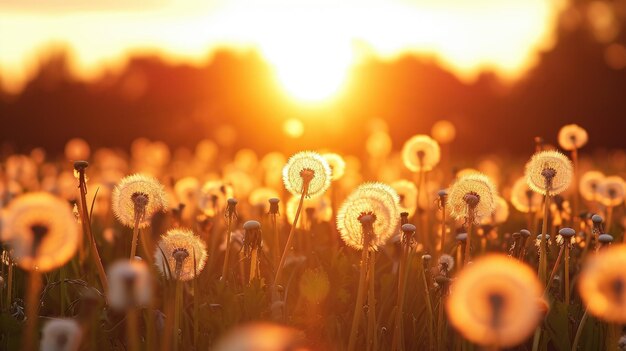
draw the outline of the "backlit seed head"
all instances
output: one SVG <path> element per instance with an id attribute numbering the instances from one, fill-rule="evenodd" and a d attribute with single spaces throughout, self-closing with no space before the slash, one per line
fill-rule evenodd
<path id="1" fill-rule="evenodd" d="M 175 229 L 170 229 L 166 234 L 162 235 L 154 254 L 155 258 L 155 264 L 161 273 L 168 279 L 173 278 L 185 281 L 195 278 L 203 269 L 207 259 L 206 245 L 202 239 L 197 236 L 190 230 L 186 229 L 177 228 Z M 176 271 L 178 264 L 178 273 Z M 194 259 L 196 265 L 194 266 Z"/>
<path id="2" fill-rule="evenodd" d="M 335 153 L 326 153 L 322 155 L 329 165 L 331 170 L 331 179 L 334 181 L 339 180 L 344 175 L 345 171 L 346 164 L 343 158 L 339 155 Z"/>
<path id="3" fill-rule="evenodd" d="M 206 182 L 201 189 L 198 201 L 198 207 L 207 217 L 215 217 L 219 212 L 224 211 L 229 204 L 227 204 L 227 200 L 233 198 L 234 194 L 232 186 L 220 180 L 212 180 Z"/>
<path id="4" fill-rule="evenodd" d="M 624 198 L 626 195 L 626 184 L 622 178 L 618 176 L 609 176 L 604 179 L 600 184 L 599 189 L 599 194 L 600 202 L 605 206 L 609 207 L 613 207 L 618 206 L 624 202 Z"/>
<path id="5" fill-rule="evenodd" d="M 148 307 L 152 298 L 152 287 L 149 269 L 143 261 L 135 259 L 134 261 L 122 260 L 117 261 L 110 266 L 108 270 L 109 291 L 107 297 L 108 305 L 112 308 L 118 311 L 123 311 L 132 308 Z"/>
<path id="6" fill-rule="evenodd" d="M 562 149 L 569 150 L 579 149 L 587 143 L 588 139 L 588 135 L 585 129 L 575 124 L 570 124 L 562 127 L 558 134 L 558 141 Z"/>
<path id="7" fill-rule="evenodd" d="M 622 324 L 626 322 L 626 288 L 626 272 L 623 268 L 626 264 L 626 245 L 621 244 L 611 246 L 588 259 L 583 266 L 579 279 L 578 290 L 589 312 L 593 315 L 605 321 Z"/>
<path id="8" fill-rule="evenodd" d="M 480 174 L 470 174 L 459 179 L 451 186 L 448 198 L 448 205 L 451 215 L 457 219 L 471 220 L 477 223 L 483 218 L 489 216 L 494 212 L 496 205 L 497 191 L 491 180 L 487 176 Z"/>
<path id="9" fill-rule="evenodd" d="M 35 192 L 19 196 L 11 202 L 2 218 L 2 229 L 0 240 L 12 248 L 12 258 L 22 269 L 46 272 L 61 266 L 71 259 L 75 253 L 80 240 L 77 222 L 68 203 L 48 193 L 40 192 Z"/>
<path id="10" fill-rule="evenodd" d="M 566 156 L 559 152 L 555 151 L 542 151 L 533 155 L 533 156 L 526 166 L 525 175 L 528 186 L 534 191 L 544 195 L 549 191 L 549 195 L 555 195 L 560 193 L 567 189 L 572 181 L 573 169 L 571 161 Z"/>
<path id="11" fill-rule="evenodd" d="M 305 194 L 310 197 L 315 197 L 321 195 L 329 188 L 331 179 L 331 170 L 329 165 L 325 158 L 317 153 L 308 151 L 304 151 L 293 155 L 287 162 L 283 169 L 283 181 L 287 190 L 295 196 L 301 195 L 304 190 L 304 185 L 309 184 Z"/>
<path id="12" fill-rule="evenodd" d="M 81 343 L 82 333 L 80 325 L 74 319 L 50 319 L 44 326 L 42 329 L 42 336 L 40 346 L 40 351 L 78 351 Z"/>
<path id="13" fill-rule="evenodd" d="M 603 182 L 606 177 L 603 173 L 596 171 L 589 171 L 584 173 L 580 180 L 579 185 L 580 192 L 583 198 L 588 201 L 599 201 L 600 197 L 600 186 Z"/>
<path id="14" fill-rule="evenodd" d="M 414 214 L 417 206 L 417 189 L 414 183 L 407 180 L 402 179 L 394 182 L 390 184 L 392 188 L 396 191 L 399 197 L 399 204 L 401 212 L 407 212 L 411 216 Z"/>
<path id="15" fill-rule="evenodd" d="M 135 216 L 139 215 L 139 227 L 144 228 L 148 226 L 154 214 L 167 208 L 167 197 L 163 187 L 154 177 L 138 174 L 134 174 L 124 178 L 116 185 L 112 195 L 112 209 L 117 219 L 123 224 L 129 227 L 134 227 L 135 223 Z"/>
<path id="16" fill-rule="evenodd" d="M 362 220 L 369 216 L 373 219 L 372 227 L 373 237 L 369 244 L 368 250 L 376 250 L 378 246 L 383 245 L 396 231 L 399 217 L 398 196 L 390 186 L 380 183 L 365 183 L 358 187 L 353 193 L 349 195 L 340 208 L 337 217 L 337 226 L 342 238 L 346 244 L 358 250 L 362 250 L 364 241 Z"/>
<path id="17" fill-rule="evenodd" d="M 519 344 L 526 340 L 533 332 L 541 319 L 541 312 L 536 301 L 543 295 L 542 287 L 533 270 L 524 264 L 500 254 L 492 254 L 478 259 L 471 265 L 461 271 L 456 280 L 452 283 L 450 296 L 446 304 L 446 310 L 451 324 L 467 339 L 480 345 L 488 346 L 511 347 Z"/>
<path id="18" fill-rule="evenodd" d="M 454 267 L 454 259 L 451 255 L 445 254 L 444 254 L 439 257 L 438 261 L 439 267 L 441 271 L 445 270 L 446 271 L 451 271 Z"/>
<path id="19" fill-rule="evenodd" d="M 416 135 L 405 142 L 402 151 L 402 157 L 404 165 L 412 172 L 425 171 L 430 171 L 440 162 L 440 148 L 438 142 L 426 135 Z"/>

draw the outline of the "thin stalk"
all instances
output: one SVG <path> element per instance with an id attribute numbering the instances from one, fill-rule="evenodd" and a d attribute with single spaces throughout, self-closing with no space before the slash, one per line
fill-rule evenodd
<path id="1" fill-rule="evenodd" d="M 555 262 L 549 278 L 544 291 L 547 292 L 549 288 L 549 287 L 552 282 L 560 264 L 565 248 L 566 244 L 565 242 L 559 251 L 559 253 Z"/>
<path id="2" fill-rule="evenodd" d="M 544 217 L 542 221 L 542 227 L 540 247 L 540 255 L 538 273 L 540 281 L 545 285 L 546 284 L 547 264 L 546 239 L 548 232 L 548 219 L 549 213 L 550 201 L 549 188 L 545 196 L 544 207 Z"/>
<path id="3" fill-rule="evenodd" d="M 280 249 L 279 236 L 277 224 L 277 216 L 275 213 L 271 213 L 270 216 L 271 223 L 273 236 L 273 245 L 272 254 L 275 268 L 276 267 L 277 267 L 279 263 L 280 259 L 279 253 Z"/>
<path id="4" fill-rule="evenodd" d="M 473 230 L 473 217 L 468 218 L 468 227 L 467 236 L 465 244 L 465 248 L 464 263 L 465 266 L 469 263 L 470 259 L 470 254 L 471 238 Z"/>
<path id="5" fill-rule="evenodd" d="M 249 279 L 248 283 L 251 284 L 254 279 L 258 276 L 260 276 L 258 264 L 258 249 L 254 247 L 251 251 L 250 256 L 250 266 L 249 273 L 250 271 Z"/>
<path id="6" fill-rule="evenodd" d="M 22 341 L 22 350 L 27 351 L 35 351 L 36 349 L 35 342 L 39 340 L 39 336 L 36 335 L 38 320 L 39 305 L 40 301 L 39 297 L 42 285 L 41 273 L 37 270 L 32 270 L 29 274 L 29 280 L 25 289 L 27 293 L 25 306 L 27 319 Z"/>
<path id="7" fill-rule="evenodd" d="M 227 280 L 228 269 L 229 265 L 230 257 L 231 245 L 231 241 L 232 219 L 232 215 L 229 214 L 227 217 L 227 226 L 226 243 L 225 256 L 223 265 L 222 274 L 221 276 L 223 280 Z"/>
<path id="8" fill-rule="evenodd" d="M 10 308 L 12 301 L 13 280 L 13 272 L 14 272 L 12 259 L 10 257 L 9 260 L 7 276 L 6 295 L 7 301 L 7 307 Z"/>
<path id="9" fill-rule="evenodd" d="M 437 341 L 437 349 L 440 350 L 444 350 L 445 348 L 443 335 L 444 327 L 444 310 L 443 306 L 444 302 L 444 297 L 443 293 L 441 293 L 438 308 L 437 331 L 436 339 Z"/>
<path id="10" fill-rule="evenodd" d="M 308 184 L 306 181 L 303 185 L 303 189 L 298 206 L 296 212 L 294 220 L 290 230 L 286 244 L 281 258 L 278 266 L 274 281 L 274 286 L 281 282 L 280 281 L 286 258 L 292 243 L 294 234 L 296 229 L 302 208 L 304 199 L 308 192 Z"/>
<path id="11" fill-rule="evenodd" d="M 417 182 L 416 186 L 417 188 L 416 203 L 415 212 L 413 216 L 413 222 L 420 232 L 421 236 L 420 239 L 424 242 L 424 247 L 428 248 L 428 235 L 423 231 L 419 205 L 422 191 L 423 173 L 420 165 L 420 169 L 417 174 Z M 421 161 L 420 164 L 421 166 Z"/>
<path id="12" fill-rule="evenodd" d="M 570 307 L 569 306 L 570 300 L 570 286 L 569 282 L 570 278 L 569 274 L 570 258 L 570 243 L 565 243 L 565 248 L 564 269 L 564 273 L 565 295 L 565 300 L 566 308 Z"/>
<path id="13" fill-rule="evenodd" d="M 108 292 L 108 282 L 105 270 L 104 270 L 98 250 L 91 228 L 91 223 L 87 206 L 86 195 L 86 182 L 84 169 L 79 171 L 80 212 L 83 231 L 85 233 L 90 244 L 91 252 L 91 256 L 95 267 L 96 267 L 100 282 L 106 295 Z"/>
<path id="14" fill-rule="evenodd" d="M 424 267 L 420 265 L 420 271 L 422 278 L 424 286 L 424 290 L 425 294 L 424 296 L 426 304 L 427 315 L 428 319 L 427 323 L 427 327 L 429 335 L 429 345 L 428 349 L 431 350 L 433 341 L 433 312 L 432 305 L 430 297 L 430 293 Z"/>
<path id="15" fill-rule="evenodd" d="M 138 312 L 136 308 L 132 308 L 127 312 L 126 319 L 126 332 L 128 351 L 140 351 L 140 345 L 138 331 Z"/>
<path id="16" fill-rule="evenodd" d="M 439 253 L 439 257 L 443 256 L 445 243 L 446 235 L 446 208 L 445 203 L 441 208 L 442 212 L 441 227 L 441 241 Z"/>
<path id="17" fill-rule="evenodd" d="M 194 277 L 192 281 L 193 295 L 193 340 L 195 348 L 198 349 L 199 337 L 199 292 L 198 288 L 197 265 L 195 250 L 193 250 Z"/>
<path id="18" fill-rule="evenodd" d="M 130 257 L 131 263 L 136 255 L 136 253 L 137 245 L 139 233 L 139 224 L 141 220 L 141 215 L 139 212 L 135 211 L 134 220 L 136 221 L 134 222 L 133 235 L 131 245 Z"/>
<path id="19" fill-rule="evenodd" d="M 367 302 L 368 306 L 368 335 L 367 340 L 368 350 L 371 346 L 373 350 L 378 350 L 378 342 L 376 330 L 377 327 L 376 316 L 375 283 L 375 252 L 370 252 L 368 275 L 369 285 Z"/>
<path id="20" fill-rule="evenodd" d="M 176 282 L 175 298 L 174 303 L 175 303 L 174 320 L 174 330 L 173 328 L 174 336 L 174 351 L 179 350 L 179 346 L 181 341 L 181 335 L 180 330 L 182 318 L 182 310 L 183 306 L 182 295 L 182 290 L 183 286 L 181 281 L 177 279 Z"/>
<path id="21" fill-rule="evenodd" d="M 572 183 L 573 189 L 572 193 L 573 195 L 573 211 L 572 222 L 578 221 L 577 220 L 579 212 L 579 197 L 580 197 L 578 189 L 579 182 L 578 163 L 578 152 L 577 148 L 574 148 L 571 153 L 573 166 L 574 170 L 574 179 Z M 572 227 L 577 228 L 576 225 Z"/>
<path id="22" fill-rule="evenodd" d="M 572 346 L 572 351 L 577 351 L 580 338 L 582 334 L 582 331 L 588 318 L 588 310 L 586 309 L 582 317 L 578 326 Z"/>
<path id="23" fill-rule="evenodd" d="M 359 324 L 362 309 L 365 296 L 366 284 L 366 276 L 368 264 L 367 265 L 368 257 L 368 246 L 364 246 L 362 250 L 361 265 L 358 289 L 350 334 L 348 347 L 348 351 L 354 351 L 356 343 L 357 332 Z"/>
<path id="24" fill-rule="evenodd" d="M 391 350 L 404 350 L 403 335 L 403 310 L 405 295 L 407 276 L 409 244 L 407 243 L 403 243 L 403 248 L 398 274 L 398 292 L 396 314 Z"/>

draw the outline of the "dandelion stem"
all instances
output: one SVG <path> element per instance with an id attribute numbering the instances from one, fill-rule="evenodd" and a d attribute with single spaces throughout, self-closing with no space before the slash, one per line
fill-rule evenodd
<path id="1" fill-rule="evenodd" d="M 270 216 L 271 223 L 273 236 L 273 248 L 272 253 L 274 260 L 274 265 L 277 267 L 279 263 L 280 258 L 279 253 L 280 250 L 279 245 L 280 245 L 279 240 L 279 236 L 277 224 L 277 214 L 275 213 L 271 213 Z"/>
<path id="2" fill-rule="evenodd" d="M 546 284 L 547 262 L 546 241 L 548 233 L 548 221 L 550 202 L 549 187 L 546 191 L 544 206 L 544 217 L 542 221 L 542 228 L 540 246 L 540 255 L 539 262 L 538 275 L 540 280 L 544 285 Z"/>
<path id="3" fill-rule="evenodd" d="M 578 165 L 578 149 L 574 148 L 571 152 L 573 166 L 574 172 L 574 179 L 572 183 L 572 187 L 573 189 L 572 193 L 573 199 L 573 211 L 572 222 L 576 222 L 578 217 L 579 199 L 580 195 L 578 189 L 579 182 Z"/>
<path id="4" fill-rule="evenodd" d="M 277 269 L 274 281 L 274 286 L 281 282 L 280 281 L 286 258 L 293 240 L 294 233 L 297 226 L 300 215 L 302 208 L 304 199 L 308 192 L 308 185 L 309 185 L 306 181 L 303 185 L 303 188 L 301 196 L 296 212 L 293 223 L 290 230 L 286 244 Z"/>
<path id="5" fill-rule="evenodd" d="M 225 282 L 227 279 L 228 270 L 230 258 L 231 245 L 231 241 L 232 219 L 233 214 L 229 213 L 227 217 L 227 223 L 226 244 L 225 255 L 221 277 Z"/>
<path id="6" fill-rule="evenodd" d="M 578 349 L 578 345 L 580 338 L 582 334 L 582 331 L 588 318 L 588 310 L 586 309 L 582 317 L 578 326 L 572 346 L 572 351 L 576 351 Z"/>
<path id="7" fill-rule="evenodd" d="M 87 191 L 85 173 L 85 168 L 78 168 L 79 175 L 80 211 L 82 228 L 84 233 L 86 234 L 90 244 L 91 252 L 91 256 L 98 273 L 102 287 L 106 295 L 108 292 L 108 282 L 106 274 L 102 264 L 96 243 L 91 228 L 91 223 L 89 213 L 87 208 L 86 193 Z"/>
<path id="8" fill-rule="evenodd" d="M 10 308 L 12 301 L 13 280 L 13 271 L 14 273 L 13 267 L 13 263 L 10 257 L 9 258 L 8 264 L 7 281 L 6 290 L 7 296 L 7 308 Z"/>
<path id="9" fill-rule="evenodd" d="M 182 292 L 183 288 L 182 281 L 176 279 L 175 296 L 174 327 L 173 331 L 174 333 L 174 351 L 179 350 L 181 335 L 182 334 L 180 330 L 181 324 L 183 303 Z"/>
<path id="10" fill-rule="evenodd" d="M 367 302 L 368 306 L 368 334 L 367 341 L 368 349 L 378 350 L 378 342 L 376 332 L 377 325 L 376 318 L 376 311 L 375 288 L 375 252 L 370 252 L 369 263 L 368 275 L 369 285 Z"/>
<path id="11" fill-rule="evenodd" d="M 468 219 L 468 225 L 467 236 L 465 244 L 464 267 L 465 266 L 470 262 L 470 253 L 471 239 L 473 228 L 473 217 L 472 217 Z"/>
<path id="12" fill-rule="evenodd" d="M 442 214 L 441 223 L 441 240 L 440 244 L 439 257 L 444 253 L 444 248 L 446 236 L 446 207 L 444 203 L 441 207 Z"/>
<path id="13" fill-rule="evenodd" d="M 140 347 L 138 331 L 138 312 L 136 308 L 132 308 L 127 312 L 126 319 L 126 333 L 128 350 L 133 351 L 139 351 Z"/>
<path id="14" fill-rule="evenodd" d="M 407 278 L 408 262 L 409 244 L 408 242 L 402 242 L 403 247 L 398 274 L 398 298 L 397 303 L 395 324 L 391 350 L 404 350 L 403 335 L 403 311 L 405 291 L 405 287 Z"/>
<path id="15" fill-rule="evenodd" d="M 348 351 L 354 351 L 356 343 L 356 339 L 360 318 L 362 308 L 365 296 L 366 284 L 366 275 L 368 264 L 367 265 L 368 257 L 368 246 L 364 246 L 362 250 L 361 265 L 358 289 L 350 334 L 348 347 Z"/>
<path id="16" fill-rule="evenodd" d="M 433 341 L 433 312 L 428 282 L 426 276 L 425 268 L 420 264 L 420 271 L 422 278 L 424 286 L 424 291 L 425 293 L 424 298 L 426 303 L 427 317 L 428 317 L 427 326 L 429 338 L 429 345 L 428 349 L 431 350 Z"/>
<path id="17" fill-rule="evenodd" d="M 136 212 L 135 213 L 134 219 L 135 219 L 133 231 L 133 236 L 131 244 L 130 259 L 132 261 L 136 255 L 137 244 L 138 240 L 139 232 L 139 225 L 141 218 L 141 217 L 140 213 Z"/>
<path id="18" fill-rule="evenodd" d="M 565 243 L 565 249 L 564 268 L 565 300 L 566 308 L 570 307 L 569 306 L 570 300 L 570 286 L 569 282 L 570 278 L 569 276 L 570 254 L 570 243 Z"/>
<path id="19" fill-rule="evenodd" d="M 25 288 L 27 293 L 25 305 L 26 313 L 26 325 L 22 341 L 22 349 L 25 351 L 36 351 L 35 342 L 40 338 L 35 334 L 37 330 L 39 303 L 39 297 L 42 284 L 41 275 L 39 271 L 35 269 L 29 272 L 29 279 Z"/>
<path id="20" fill-rule="evenodd" d="M 560 264 L 566 244 L 565 242 L 559 251 L 559 253 L 555 262 L 549 278 L 546 286 L 545 289 L 546 293 L 548 291 L 549 287 L 552 282 Z"/>

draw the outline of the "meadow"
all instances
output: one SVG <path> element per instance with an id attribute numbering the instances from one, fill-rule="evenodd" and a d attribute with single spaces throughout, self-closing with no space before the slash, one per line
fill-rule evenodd
<path id="1" fill-rule="evenodd" d="M 4 157 L 0 174 L 1 243 L 0 282 L 0 349 L 59 351 L 96 350 L 211 350 L 226 351 L 347 350 L 626 350 L 622 324 L 626 322 L 626 243 L 624 212 L 626 152 L 585 153 L 589 136 L 583 127 L 570 123 L 550 135 L 528 141 L 528 155 L 515 158 L 491 155 L 474 160 L 461 160 L 454 155 L 455 125 L 439 120 L 428 134 L 416 134 L 395 151 L 383 126 L 371 132 L 361 157 L 320 149 L 286 155 L 278 151 L 261 155 L 249 148 L 226 153 L 215 140 L 204 139 L 193 149 L 171 149 L 166 143 L 140 138 L 127 150 L 91 146 L 81 138 L 69 139 L 62 155 L 49 154 L 42 148 Z"/>

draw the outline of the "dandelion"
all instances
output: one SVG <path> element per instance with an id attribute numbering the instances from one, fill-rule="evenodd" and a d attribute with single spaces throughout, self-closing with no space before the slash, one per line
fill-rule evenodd
<path id="1" fill-rule="evenodd" d="M 228 198 L 226 207 L 225 214 L 227 221 L 226 245 L 225 250 L 225 254 L 223 266 L 221 279 L 227 280 L 228 267 L 230 260 L 231 243 L 232 225 L 234 219 L 237 218 L 237 212 L 236 210 L 237 200 L 233 198 Z"/>
<path id="2" fill-rule="evenodd" d="M 439 162 L 440 158 L 440 148 L 438 143 L 427 135 L 416 135 L 405 142 L 402 151 L 402 157 L 404 165 L 412 172 L 429 171 L 433 169 Z"/>
<path id="3" fill-rule="evenodd" d="M 399 207 L 402 212 L 406 212 L 412 217 L 416 211 L 417 205 L 416 201 L 417 197 L 417 188 L 414 183 L 407 180 L 402 179 L 394 182 L 389 185 L 395 190 L 399 197 Z"/>
<path id="4" fill-rule="evenodd" d="M 561 153 L 556 151 L 544 151 L 536 153 L 526 165 L 525 174 L 528 185 L 533 190 L 543 195 L 553 196 L 562 192 L 567 189 L 571 182 L 573 173 L 571 161 L 567 157 Z"/>
<path id="5" fill-rule="evenodd" d="M 178 202 L 184 204 L 188 214 L 184 217 L 188 219 L 194 214 L 198 202 L 200 189 L 200 184 L 198 180 L 194 177 L 185 177 L 180 179 L 175 183 L 174 187 L 174 191 Z"/>
<path id="6" fill-rule="evenodd" d="M 173 278 L 182 281 L 187 281 L 195 278 L 203 269 L 207 259 L 206 244 L 190 230 L 186 229 L 177 228 L 169 230 L 166 234 L 162 235 L 154 255 L 155 259 L 155 263 L 162 275 L 169 279 Z"/>
<path id="7" fill-rule="evenodd" d="M 537 300 L 541 298 L 542 292 L 541 285 L 532 269 L 516 260 L 510 259 L 503 255 L 493 254 L 481 258 L 460 272 L 459 276 L 452 285 L 450 295 L 446 305 L 447 314 L 451 324 L 467 339 L 478 344 L 495 348 L 504 347 L 511 347 L 522 343 L 535 329 L 542 317 Z"/>
<path id="8" fill-rule="evenodd" d="M 578 290 L 589 312 L 593 315 L 605 321 L 622 324 L 626 322 L 626 273 L 623 268 L 626 264 L 626 245 L 625 244 L 615 245 L 591 257 L 583 266 L 579 279 Z"/>
<path id="9" fill-rule="evenodd" d="M 609 232 L 613 221 L 612 214 L 613 208 L 622 204 L 626 195 L 626 184 L 622 178 L 618 176 L 608 176 L 600 184 L 599 196 L 601 204 L 607 208 L 606 232 Z"/>
<path id="10" fill-rule="evenodd" d="M 602 172 L 596 171 L 589 171 L 582 175 L 580 180 L 579 185 L 580 192 L 583 198 L 588 201 L 598 202 L 600 197 L 600 186 L 604 180 L 605 176 Z"/>
<path id="11" fill-rule="evenodd" d="M 451 215 L 458 220 L 463 219 L 468 226 L 467 239 L 465 247 L 465 265 L 470 261 L 470 251 L 472 228 L 474 224 L 479 222 L 483 218 L 487 216 L 491 216 L 495 210 L 496 204 L 497 192 L 492 182 L 487 176 L 480 174 L 470 174 L 459 179 L 451 186 L 448 198 L 448 205 Z"/>
<path id="12" fill-rule="evenodd" d="M 572 165 L 570 160 L 564 155 L 556 151 L 542 151 L 533 155 L 533 156 L 526 166 L 525 173 L 526 179 L 530 188 L 544 196 L 544 216 L 542 222 L 542 233 L 548 235 L 548 220 L 550 205 L 550 198 L 555 195 L 567 189 L 572 179 Z M 540 254 L 538 271 L 540 280 L 545 283 L 547 267 L 547 261 L 545 249 L 545 242 L 542 242 L 540 248 Z M 545 240 L 545 236 L 542 236 L 542 240 Z"/>
<path id="13" fill-rule="evenodd" d="M 43 326 L 42 331 L 42 336 L 40 346 L 40 351 L 78 351 L 81 343 L 82 335 L 81 327 L 75 320 L 69 319 L 52 319 Z"/>
<path id="14" fill-rule="evenodd" d="M 587 143 L 588 139 L 588 135 L 585 129 L 575 124 L 570 124 L 562 127 L 558 134 L 558 141 L 560 146 L 564 149 L 570 151 L 581 148 Z"/>
<path id="15" fill-rule="evenodd" d="M 21 268 L 32 271 L 47 272 L 63 265 L 74 256 L 79 242 L 79 233 L 76 220 L 68 203 L 48 193 L 36 192 L 22 195 L 12 201 L 3 217 L 2 230 L 0 239 L 12 248 L 12 257 Z"/>
<path id="16" fill-rule="evenodd" d="M 296 154 L 291 157 L 283 169 L 283 179 L 286 189 L 295 196 L 300 195 L 300 200 L 285 247 L 278 266 L 274 281 L 275 286 L 280 280 L 286 257 L 291 244 L 305 197 L 313 197 L 322 195 L 330 186 L 331 172 L 328 162 L 320 155 L 314 152 L 304 151 Z"/>
<path id="17" fill-rule="evenodd" d="M 447 272 L 451 271 L 454 267 L 454 259 L 451 255 L 445 254 L 444 254 L 439 257 L 438 262 L 440 272 Z"/>
<path id="18" fill-rule="evenodd" d="M 375 251 L 378 246 L 382 245 L 394 234 L 399 216 L 400 211 L 398 207 L 399 197 L 390 186 L 380 183 L 365 183 L 357 188 L 353 193 L 349 195 L 340 208 L 337 217 L 337 227 L 344 242 L 349 246 L 359 250 L 364 249 L 363 242 L 368 242 L 367 249 Z M 364 240 L 362 228 L 361 219 L 365 215 L 370 215 L 374 217 L 373 225 L 373 237 L 369 240 Z"/>
<path id="19" fill-rule="evenodd" d="M 134 228 L 130 256 L 132 259 L 135 255 L 138 235 L 140 228 L 144 228 L 148 226 L 153 215 L 158 211 L 162 210 L 167 207 L 167 201 L 165 192 L 163 186 L 153 177 L 137 174 L 123 178 L 115 188 L 112 197 L 112 206 L 113 212 L 120 222 L 126 226 Z"/>
<path id="20" fill-rule="evenodd" d="M 315 197 L 324 193 L 330 185 L 331 175 L 331 170 L 329 164 L 323 156 L 317 153 L 308 151 L 303 151 L 292 156 L 287 162 L 283 169 L 283 179 L 286 189 L 295 196 L 300 195 L 311 197 Z"/>
<path id="21" fill-rule="evenodd" d="M 198 207 L 206 216 L 215 217 L 220 210 L 226 207 L 227 200 L 234 197 L 233 187 L 219 180 L 211 180 L 213 181 L 208 181 L 202 186 L 198 202 Z"/>
<path id="22" fill-rule="evenodd" d="M 504 223 L 508 219 L 509 213 L 509 207 L 507 201 L 503 198 L 499 196 L 496 196 L 496 205 L 494 211 L 490 217 L 483 217 L 480 222 L 480 223 L 485 225 L 490 224 L 494 225 Z"/>
<path id="23" fill-rule="evenodd" d="M 110 286 L 109 292 L 107 296 L 108 305 L 118 311 L 123 311 L 134 308 L 140 308 L 149 306 L 152 298 L 152 285 L 150 279 L 150 273 L 146 264 L 142 261 L 134 260 L 130 261 L 126 260 L 119 260 L 111 265 L 108 270 L 108 275 Z"/>
<path id="24" fill-rule="evenodd" d="M 26 289 L 27 293 L 25 302 L 27 321 L 23 336 L 23 348 L 27 350 L 33 349 L 34 337 L 37 325 L 37 316 L 39 308 L 39 296 L 41 288 L 41 272 L 46 272 L 59 267 L 66 263 L 75 254 L 79 241 L 79 234 L 77 224 L 69 204 L 51 194 L 40 192 L 36 192 L 23 195 L 13 200 L 10 204 L 2 218 L 2 229 L 0 240 L 12 248 L 11 255 L 20 267 L 31 272 L 29 277 L 26 281 Z"/>
<path id="25" fill-rule="evenodd" d="M 396 307 L 396 316 L 394 328 L 394 334 L 392 342 L 392 349 L 396 349 L 399 343 L 401 343 L 403 330 L 402 326 L 404 317 L 403 314 L 403 308 L 405 300 L 406 284 L 408 277 L 408 264 L 411 260 L 412 256 L 412 252 L 410 249 L 412 239 L 415 234 L 416 228 L 413 224 L 407 223 L 401 225 L 401 229 L 403 233 L 401 242 L 402 246 L 402 254 L 400 260 L 400 264 L 398 272 L 398 293 Z M 407 218 L 403 215 L 407 212 L 403 212 L 402 219 Z"/>
<path id="26" fill-rule="evenodd" d="M 326 153 L 322 155 L 327 162 L 330 167 L 331 171 L 331 180 L 336 181 L 343 177 L 345 172 L 346 164 L 343 158 L 339 155 L 335 153 Z"/>

